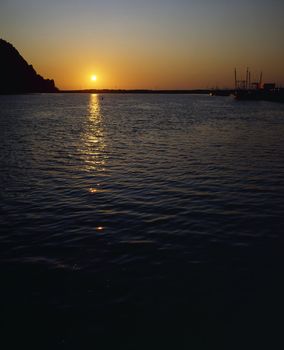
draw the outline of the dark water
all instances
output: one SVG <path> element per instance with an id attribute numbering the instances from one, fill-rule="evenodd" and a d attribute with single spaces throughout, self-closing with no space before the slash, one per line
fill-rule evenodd
<path id="1" fill-rule="evenodd" d="M 7 336 L 12 349 L 25 345 L 51 349 L 210 349 L 214 347 L 227 349 L 282 348 L 283 305 L 284 159 L 284 105 L 265 102 L 236 102 L 230 98 L 187 95 L 130 95 L 45 94 L 41 95 L 0 96 L 1 198 L 0 240 L 1 282 L 1 320 L 4 324 L 3 332 Z"/>

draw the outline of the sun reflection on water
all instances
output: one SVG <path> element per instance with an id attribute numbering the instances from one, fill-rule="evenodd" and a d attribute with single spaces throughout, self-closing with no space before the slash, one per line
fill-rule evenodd
<path id="1" fill-rule="evenodd" d="M 86 123 L 86 127 L 83 136 L 83 144 L 82 151 L 85 165 L 85 169 L 90 172 L 97 173 L 105 172 L 106 168 L 107 159 L 105 134 L 104 123 L 101 111 L 99 95 L 95 94 L 91 94 L 90 96 L 88 117 Z"/>
<path id="2" fill-rule="evenodd" d="M 88 173 L 87 180 L 83 183 L 84 188 L 89 194 L 93 196 L 94 205 L 98 199 L 99 201 L 103 192 L 107 192 L 103 185 L 106 176 L 108 176 L 107 171 L 108 151 L 106 139 L 106 133 L 103 115 L 101 109 L 101 101 L 99 95 L 95 94 L 90 94 L 88 110 L 84 124 L 84 130 L 81 139 L 80 151 L 84 166 L 84 170 Z M 105 233 L 105 228 L 104 221 L 98 216 L 94 225 L 94 230 L 98 233 Z"/>

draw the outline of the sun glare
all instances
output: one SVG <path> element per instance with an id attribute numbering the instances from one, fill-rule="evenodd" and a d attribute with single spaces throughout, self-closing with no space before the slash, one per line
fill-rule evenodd
<path id="1" fill-rule="evenodd" d="M 96 75 L 92 75 L 91 78 L 92 81 L 96 81 L 97 80 L 97 76 Z"/>

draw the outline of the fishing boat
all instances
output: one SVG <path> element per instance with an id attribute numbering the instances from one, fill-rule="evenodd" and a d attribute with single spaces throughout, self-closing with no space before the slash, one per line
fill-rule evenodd
<path id="1" fill-rule="evenodd" d="M 246 76 L 246 80 L 237 80 L 237 72 L 235 68 L 235 85 L 234 98 L 237 100 L 252 100 L 254 101 L 261 100 L 277 102 L 284 102 L 284 88 L 277 88 L 275 83 L 262 83 L 262 72 L 260 73 L 259 82 L 251 82 L 251 73 L 247 67 Z"/>

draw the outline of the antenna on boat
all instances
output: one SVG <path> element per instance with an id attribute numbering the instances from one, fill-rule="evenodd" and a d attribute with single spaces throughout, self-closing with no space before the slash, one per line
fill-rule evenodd
<path id="1" fill-rule="evenodd" d="M 235 91 L 237 88 L 237 72 L 235 67 L 234 71 L 235 81 Z"/>
<path id="2" fill-rule="evenodd" d="M 248 88 L 248 79 L 249 71 L 247 66 L 246 74 L 245 87 L 247 90 Z"/>
<path id="3" fill-rule="evenodd" d="M 251 89 L 251 73 L 249 70 L 248 75 L 248 88 Z"/>
<path id="4" fill-rule="evenodd" d="M 262 70 L 260 74 L 259 84 L 259 88 L 261 88 L 262 84 Z"/>

